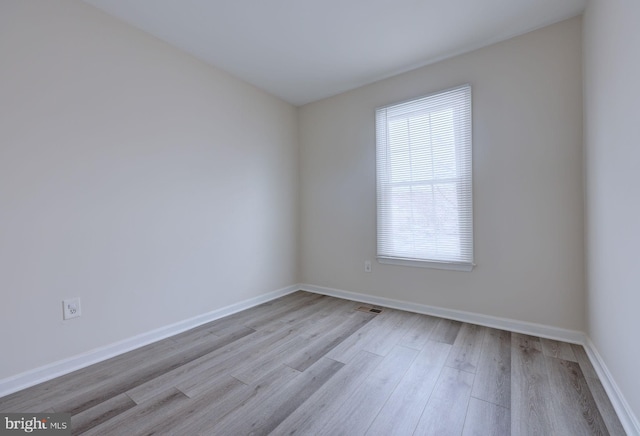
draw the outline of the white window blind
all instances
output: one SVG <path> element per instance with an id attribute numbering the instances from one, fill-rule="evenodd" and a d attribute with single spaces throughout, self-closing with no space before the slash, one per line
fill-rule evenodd
<path id="1" fill-rule="evenodd" d="M 470 84 L 410 101 L 376 109 L 377 172 L 377 212 L 378 260 L 382 262 L 465 270 L 471 270 L 473 266 L 472 167 L 472 134 L 471 89 Z"/>

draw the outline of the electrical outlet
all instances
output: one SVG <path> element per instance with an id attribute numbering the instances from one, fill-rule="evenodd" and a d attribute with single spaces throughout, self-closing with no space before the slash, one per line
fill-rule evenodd
<path id="1" fill-rule="evenodd" d="M 371 262 L 370 260 L 366 260 L 364 264 L 365 268 L 365 272 L 371 273 L 370 272 L 372 271 L 372 267 Z"/>
<path id="2" fill-rule="evenodd" d="M 63 319 L 65 320 L 77 317 L 79 317 L 81 314 L 80 298 L 78 297 L 69 299 L 63 300 Z"/>

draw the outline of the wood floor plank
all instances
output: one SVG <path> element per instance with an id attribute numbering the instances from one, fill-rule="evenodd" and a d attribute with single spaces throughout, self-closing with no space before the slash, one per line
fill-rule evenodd
<path id="1" fill-rule="evenodd" d="M 179 344 L 194 341 L 200 341 L 208 338 L 209 337 L 216 337 L 222 335 L 215 333 L 215 328 L 211 327 L 207 324 L 205 324 L 180 333 L 169 338 L 171 340 L 175 343 Z M 246 328 L 243 325 L 242 328 Z"/>
<path id="2" fill-rule="evenodd" d="M 342 314 L 351 309 L 353 305 L 346 301 L 324 296 L 324 297 L 299 305 L 297 309 L 292 311 L 287 312 L 277 317 L 272 317 L 257 325 L 254 321 L 246 325 L 252 325 L 259 330 L 268 329 L 275 325 L 286 326 L 294 325 L 299 326 L 304 330 L 310 332 L 317 328 L 317 324 L 322 322 L 326 317 Z"/>
<path id="3" fill-rule="evenodd" d="M 549 357 L 553 357 L 569 361 L 577 362 L 576 357 L 572 349 L 571 344 L 545 338 L 540 339 L 544 355 Z"/>
<path id="4" fill-rule="evenodd" d="M 382 357 L 368 352 L 361 351 L 347 364 L 273 430 L 272 435 L 306 435 L 317 434 L 320 428 L 333 419 L 338 410 L 342 407 L 351 395 L 370 375 L 383 359 Z"/>
<path id="5" fill-rule="evenodd" d="M 277 310 L 285 312 L 291 307 L 313 297 L 310 293 L 302 291 L 298 291 L 280 298 L 266 302 L 246 310 L 235 313 L 226 317 L 210 322 L 206 326 L 212 329 L 215 334 L 222 335 L 231 333 L 240 326 L 245 327 L 253 320 L 261 317 L 268 316 Z"/>
<path id="6" fill-rule="evenodd" d="M 513 435 L 547 435 L 558 434 L 552 426 L 550 408 L 548 401 L 548 394 L 551 389 L 540 339 L 535 337 L 516 333 L 511 333 L 511 340 L 512 344 L 511 349 L 511 430 Z"/>
<path id="7" fill-rule="evenodd" d="M 212 430 L 215 425 L 223 420 L 226 415 L 242 407 L 250 407 L 255 410 L 255 404 L 264 401 L 281 383 L 285 383 L 299 375 L 299 372 L 285 366 L 281 366 L 267 375 L 254 385 L 248 386 L 234 378 L 229 376 L 217 379 L 215 383 L 209 386 L 208 390 L 201 395 L 172 406 L 174 410 L 164 416 L 158 416 L 148 422 L 140 423 L 137 417 L 127 417 L 124 424 L 117 422 L 110 424 L 121 426 L 123 430 L 131 431 L 127 434 L 171 434 L 182 435 L 201 434 L 205 435 L 212 434 Z M 99 431 L 105 427 L 98 427 Z M 145 405 L 154 401 L 150 400 Z"/>
<path id="8" fill-rule="evenodd" d="M 375 316 L 364 312 L 355 311 L 351 313 L 343 315 L 340 320 L 333 320 L 332 317 L 327 317 L 327 324 L 323 322 L 326 332 L 313 336 L 303 335 L 307 342 L 304 346 L 292 353 L 285 359 L 284 363 L 291 367 L 300 371 L 304 371 L 313 364 L 369 322 Z"/>
<path id="9" fill-rule="evenodd" d="M 371 320 L 371 321 L 335 347 L 325 355 L 329 358 L 345 363 L 361 352 L 364 342 L 368 341 L 372 331 L 373 331 L 378 321 L 377 316 Z"/>
<path id="10" fill-rule="evenodd" d="M 52 401 L 52 407 L 56 410 L 74 415 L 92 407 L 118 395 L 129 391 L 141 385 L 165 374 L 235 341 L 250 334 L 253 330 L 247 329 L 237 334 L 220 337 L 216 337 L 206 342 L 199 342 L 175 349 L 172 353 L 166 355 L 161 358 L 116 374 L 112 374 L 111 379 L 104 383 L 94 386 L 89 386 L 82 391 L 68 397 Z"/>
<path id="11" fill-rule="evenodd" d="M 273 322 L 283 322 L 296 321 L 310 313 L 313 313 L 316 309 L 315 305 L 327 301 L 330 297 L 322 295 L 309 293 L 298 301 L 286 307 L 276 307 L 268 313 L 260 316 L 255 316 L 246 322 L 244 326 L 257 330 L 267 327 Z"/>
<path id="12" fill-rule="evenodd" d="M 26 394 L 21 391 L 17 395 L 13 394 L 4 398 L 0 399 L 0 412 L 5 413 L 44 413 L 51 408 L 49 400 L 46 398 L 41 398 L 32 394 Z"/>
<path id="13" fill-rule="evenodd" d="M 211 434 L 238 435 L 267 435 L 322 386 L 342 368 L 344 364 L 324 357 L 307 370 L 293 379 L 269 396 L 268 401 L 254 400 L 257 407 L 251 407 L 250 403 L 246 403 L 244 408 L 238 408 L 210 427 Z"/>
<path id="14" fill-rule="evenodd" d="M 207 434 L 206 429 L 240 406 L 243 402 L 247 401 L 256 394 L 256 388 L 248 386 L 234 378 L 230 376 L 219 378 L 213 383 L 209 385 L 209 389 L 201 395 L 193 398 L 178 407 L 173 414 L 168 414 L 154 421 L 153 425 L 146 428 L 146 435 L 184 435 Z"/>
<path id="15" fill-rule="evenodd" d="M 483 341 L 487 328 L 482 326 L 464 323 L 461 327 L 448 358 L 446 365 L 450 367 L 473 373 L 476 372 L 482 348 Z"/>
<path id="16" fill-rule="evenodd" d="M 440 318 L 427 315 L 420 315 L 415 323 L 409 328 L 408 328 L 406 333 L 398 343 L 398 345 L 404 346 L 410 348 L 414 348 L 421 351 L 425 345 L 429 343 L 431 335 L 437 325 L 440 321 Z"/>
<path id="17" fill-rule="evenodd" d="M 133 408 L 137 405 L 132 399 L 125 394 L 121 394 L 71 417 L 71 427 L 74 434 L 81 434 L 96 426 L 101 424 L 116 416 L 121 414 L 126 411 Z"/>
<path id="18" fill-rule="evenodd" d="M 295 328 L 281 329 L 275 331 L 263 330 L 245 336 L 224 346 L 157 377 L 126 392 L 137 402 L 145 401 L 170 386 L 176 386 L 188 395 L 192 395 L 190 388 L 201 389 L 203 375 L 209 379 L 223 374 L 230 369 L 253 359 L 254 356 L 260 355 L 268 350 L 294 338 L 298 333 Z"/>
<path id="19" fill-rule="evenodd" d="M 577 435 L 589 434 L 594 435 L 609 435 L 608 431 L 578 363 L 559 359 L 546 357 L 546 363 L 551 383 L 551 391 L 548 399 L 556 413 L 553 414 L 554 428 L 558 434 Z"/>
<path id="20" fill-rule="evenodd" d="M 624 435 L 625 431 L 605 390 L 583 346 L 575 344 L 570 344 L 582 372 L 585 377 L 589 388 L 596 402 L 597 406 L 610 434 L 615 435 Z"/>
<path id="21" fill-rule="evenodd" d="M 241 363 L 231 370 L 230 374 L 234 377 L 246 384 L 250 384 L 254 383 L 259 379 L 279 366 L 283 365 L 286 358 L 298 349 L 302 348 L 307 342 L 304 337 L 296 336 L 287 341 L 260 354 L 251 359 Z"/>
<path id="22" fill-rule="evenodd" d="M 385 309 L 381 314 L 377 315 L 368 323 L 356 332 L 356 333 L 329 352 L 326 356 L 344 363 L 348 363 L 353 357 L 361 351 L 368 351 L 378 355 L 385 356 L 402 338 L 417 320 L 419 315 L 391 309 Z"/>
<path id="23" fill-rule="evenodd" d="M 462 433 L 474 378 L 474 374 L 445 366 L 418 423 L 414 435 L 436 435 L 441 436 L 458 435 Z"/>
<path id="24" fill-rule="evenodd" d="M 298 338 L 298 332 L 296 328 L 290 328 L 264 334 L 264 330 L 256 333 L 257 337 L 255 341 L 250 340 L 235 347 L 228 348 L 204 357 L 201 365 L 173 380 L 178 388 L 190 396 L 196 395 L 207 387 L 203 380 L 212 379 L 222 375 L 228 374 L 235 369 L 248 362 L 252 362 L 269 351 Z"/>
<path id="25" fill-rule="evenodd" d="M 386 356 L 398 343 L 418 320 L 420 315 L 404 311 L 397 310 L 385 309 L 382 314 L 376 316 L 383 322 L 379 324 L 370 337 L 368 342 L 362 349 L 379 355 Z"/>
<path id="26" fill-rule="evenodd" d="M 624 434 L 624 430 L 612 404 L 583 346 L 575 344 L 571 344 L 572 349 L 581 370 L 586 380 L 590 390 L 595 400 L 602 417 L 611 435 Z"/>
<path id="27" fill-rule="evenodd" d="M 191 415 L 190 419 L 181 421 L 178 425 L 173 428 L 171 434 L 182 435 L 233 435 L 225 429 L 227 426 L 232 427 L 260 414 L 261 407 L 270 402 L 271 398 L 287 384 L 301 375 L 301 373 L 286 366 L 282 365 L 269 373 L 255 384 L 249 386 L 248 396 L 246 391 L 239 391 L 233 395 L 226 397 L 224 401 L 208 407 L 204 402 L 199 413 Z M 227 419 L 228 416 L 235 416 L 235 419 Z"/>
<path id="28" fill-rule="evenodd" d="M 159 358 L 165 354 L 173 352 L 177 347 L 174 341 L 168 338 L 98 363 L 26 389 L 0 399 L 0 412 L 37 412 L 50 407 L 51 401 L 61 401 L 75 396 L 78 392 L 82 392 L 99 384 L 110 384 L 114 374 L 139 366 Z"/>
<path id="29" fill-rule="evenodd" d="M 444 319 L 440 319 L 440 321 L 434 330 L 430 338 L 430 339 L 435 341 L 442 342 L 453 345 L 462 326 L 461 322 L 452 320 Z"/>
<path id="30" fill-rule="evenodd" d="M 411 435 L 416 427 L 423 411 L 441 373 L 452 347 L 451 345 L 439 342 L 431 341 L 424 346 L 367 431 L 367 435 Z"/>
<path id="31" fill-rule="evenodd" d="M 227 356 L 235 352 L 239 353 L 246 349 L 249 343 L 259 343 L 269 336 L 262 332 L 248 334 L 243 336 L 237 340 L 189 362 L 134 387 L 125 392 L 136 402 L 140 403 L 144 402 L 173 386 L 177 386 L 181 382 L 197 376 L 212 366 L 217 364 L 222 359 L 221 356 Z M 242 329 L 236 329 L 234 333 L 240 333 L 244 331 L 251 332 L 256 332 L 243 326 Z"/>
<path id="32" fill-rule="evenodd" d="M 503 330 L 491 329 L 487 329 L 483 342 L 482 349 L 477 368 L 474 384 L 471 395 L 476 398 L 493 403 L 506 408 L 510 408 L 511 404 L 511 333 Z"/>
<path id="33" fill-rule="evenodd" d="M 325 424 L 316 434 L 333 436 L 338 435 L 364 435 L 379 412 L 417 356 L 419 352 L 411 348 L 395 346 L 387 355 L 364 382 L 356 388 L 341 407 L 333 414 L 332 419 Z"/>
<path id="34" fill-rule="evenodd" d="M 223 417 L 215 421 L 207 420 L 207 432 L 210 434 L 237 434 L 227 430 L 241 424 L 236 421 L 256 420 L 258 414 L 262 413 L 261 407 L 272 399 L 282 387 L 301 375 L 299 371 L 295 370 L 284 365 L 280 365 L 265 376 L 256 383 L 251 386 L 253 393 L 249 398 L 242 402 L 239 406 Z M 225 419 L 231 415 L 232 419 Z"/>
<path id="35" fill-rule="evenodd" d="M 259 319 L 261 317 L 272 317 L 275 310 L 284 313 L 295 312 L 295 306 L 305 306 L 305 301 L 307 302 L 321 298 L 316 294 L 303 291 L 297 291 L 283 297 L 263 303 L 259 305 L 214 321 L 207 323 L 192 330 L 204 329 L 210 330 L 215 334 L 220 336 L 232 333 L 238 328 L 246 328 L 245 323 L 248 324 L 253 320 Z M 226 330 L 231 328 L 231 331 Z"/>
<path id="36" fill-rule="evenodd" d="M 506 436 L 511 434 L 511 429 L 510 410 L 506 408 L 481 400 L 472 397 L 470 400 L 464 425 L 463 436 Z"/>
<path id="37" fill-rule="evenodd" d="M 625 432 L 621 422 L 617 415 L 613 406 L 601 382 L 598 378 L 585 377 L 589 389 L 592 394 L 602 417 L 608 430 L 611 435 L 625 435 Z"/>
<path id="38" fill-rule="evenodd" d="M 575 344 L 571 344 L 572 352 L 573 350 L 577 362 L 578 362 L 583 373 L 586 378 L 598 379 L 598 376 L 584 348 L 580 345 Z"/>
<path id="39" fill-rule="evenodd" d="M 93 435 L 98 436 L 123 434 L 138 435 L 143 434 L 150 428 L 154 426 L 156 420 L 171 414 L 182 405 L 188 402 L 189 398 L 177 389 L 171 388 L 149 401 L 131 408 L 120 414 L 86 431 L 82 434 L 89 436 Z"/>

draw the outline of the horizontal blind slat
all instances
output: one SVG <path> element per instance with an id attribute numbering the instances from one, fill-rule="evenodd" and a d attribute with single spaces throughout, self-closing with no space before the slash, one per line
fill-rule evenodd
<path id="1" fill-rule="evenodd" d="M 411 101 L 381 108 L 376 111 L 378 240 L 378 256 L 390 258 L 473 264 L 472 170 L 471 123 L 471 89 L 469 85 L 460 87 Z"/>

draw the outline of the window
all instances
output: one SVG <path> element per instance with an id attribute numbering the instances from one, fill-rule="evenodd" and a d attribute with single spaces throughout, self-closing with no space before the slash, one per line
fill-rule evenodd
<path id="1" fill-rule="evenodd" d="M 466 85 L 410 101 L 376 109 L 378 258 L 379 262 L 471 271 L 473 265 L 472 168 L 472 145 L 471 86 Z"/>

